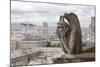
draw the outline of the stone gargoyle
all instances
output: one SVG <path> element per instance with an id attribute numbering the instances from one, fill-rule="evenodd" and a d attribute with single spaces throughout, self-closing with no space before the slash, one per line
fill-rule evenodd
<path id="1" fill-rule="evenodd" d="M 57 34 L 61 42 L 61 45 L 65 53 L 73 54 L 77 54 L 82 52 L 82 40 L 81 29 L 79 20 L 76 14 L 72 13 L 64 13 L 62 17 L 61 15 L 59 21 L 57 24 Z"/>

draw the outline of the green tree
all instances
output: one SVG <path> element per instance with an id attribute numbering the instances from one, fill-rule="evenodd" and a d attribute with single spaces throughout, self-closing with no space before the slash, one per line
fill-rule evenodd
<path id="1" fill-rule="evenodd" d="M 47 44 L 47 47 L 51 47 L 51 43 L 50 40 Z"/>

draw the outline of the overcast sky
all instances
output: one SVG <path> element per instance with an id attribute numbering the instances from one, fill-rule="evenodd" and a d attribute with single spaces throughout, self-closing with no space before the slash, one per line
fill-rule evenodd
<path id="1" fill-rule="evenodd" d="M 80 5 L 82 6 L 78 5 L 69 5 L 65 4 L 67 5 L 59 4 L 55 4 L 41 3 L 29 2 L 25 2 L 11 1 L 11 21 L 12 23 L 17 22 L 17 23 L 29 21 L 27 22 L 32 23 L 38 25 L 42 25 L 43 22 L 47 22 L 49 26 L 56 26 L 58 21 L 59 21 L 59 16 L 62 15 L 64 14 L 62 13 L 69 12 L 67 13 L 73 12 L 78 15 L 79 20 L 82 27 L 87 27 L 91 22 L 91 16 L 95 16 L 95 12 L 93 11 L 95 11 L 95 7 L 93 6 L 84 6 Z"/>

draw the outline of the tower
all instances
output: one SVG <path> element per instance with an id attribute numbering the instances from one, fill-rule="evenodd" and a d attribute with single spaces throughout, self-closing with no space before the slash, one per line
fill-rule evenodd
<path id="1" fill-rule="evenodd" d="M 91 30 L 92 33 L 95 33 L 95 17 L 91 17 L 91 24 L 89 26 Z"/>
<path id="2" fill-rule="evenodd" d="M 47 41 L 48 39 L 48 24 L 45 22 L 43 22 L 43 36 Z"/>

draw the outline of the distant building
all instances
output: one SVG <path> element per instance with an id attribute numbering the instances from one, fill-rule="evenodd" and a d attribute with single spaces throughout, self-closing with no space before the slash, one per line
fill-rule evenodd
<path id="1" fill-rule="evenodd" d="M 37 36 L 33 36 L 27 33 L 27 35 L 25 35 L 25 39 L 23 39 L 20 43 L 20 49 L 26 48 L 25 49 L 31 48 L 42 47 L 46 47 L 48 42 L 47 41 L 47 40 L 41 37 Z"/>
<path id="2" fill-rule="evenodd" d="M 18 49 L 19 45 L 19 40 L 17 39 L 11 39 L 10 46 L 11 50 L 15 50 Z"/>
<path id="3" fill-rule="evenodd" d="M 51 45 L 55 45 L 56 46 L 61 44 L 62 43 L 58 40 L 54 40 L 56 41 L 51 41 Z"/>
<path id="4" fill-rule="evenodd" d="M 91 23 L 95 23 L 95 17 L 91 17 Z"/>
<path id="5" fill-rule="evenodd" d="M 29 65 L 27 64 L 31 61 L 33 61 L 37 58 L 38 60 L 38 56 L 42 53 L 38 52 L 37 52 L 30 50 L 12 50 L 11 53 L 11 66 L 13 67 L 18 66 L 22 65 L 20 66 L 25 65 Z"/>
<path id="6" fill-rule="evenodd" d="M 48 25 L 45 21 L 43 24 L 43 37 L 46 39 L 48 39 Z"/>
<path id="7" fill-rule="evenodd" d="M 20 39 L 21 40 L 25 38 L 26 37 L 22 34 L 15 34 L 10 36 L 12 37 L 10 38 L 15 39 Z"/>
<path id="8" fill-rule="evenodd" d="M 47 40 L 41 40 L 39 41 L 21 41 L 20 48 L 25 48 L 26 49 L 30 48 L 43 47 L 47 47 Z"/>
<path id="9" fill-rule="evenodd" d="M 89 27 L 90 27 L 92 35 L 93 34 L 95 33 L 95 17 L 91 17 L 91 23 Z"/>
<path id="10" fill-rule="evenodd" d="M 60 48 L 55 48 L 41 47 L 37 47 L 39 48 L 29 49 L 24 49 L 26 50 L 23 49 L 19 50 L 21 49 L 16 50 L 12 50 L 11 53 L 11 59 L 10 57 L 11 61 L 11 65 L 12 67 L 26 65 L 30 65 L 43 64 L 52 64 L 53 63 L 52 59 L 57 58 L 58 58 L 64 55 L 64 53 L 62 49 Z"/>

